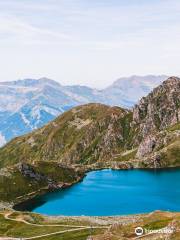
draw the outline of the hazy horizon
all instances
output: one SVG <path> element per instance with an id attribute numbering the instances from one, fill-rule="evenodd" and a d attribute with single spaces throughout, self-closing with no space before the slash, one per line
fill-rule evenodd
<path id="1" fill-rule="evenodd" d="M 106 88 L 106 87 L 110 87 L 112 85 L 117 81 L 123 80 L 127 78 L 128 79 L 135 77 L 143 78 L 148 77 L 155 77 L 166 76 L 168 79 L 168 77 L 172 77 L 173 76 L 168 76 L 164 74 L 159 74 L 155 75 L 151 74 L 143 75 L 132 74 L 134 75 L 126 76 L 122 76 L 109 83 L 110 84 L 103 86 L 105 87 L 95 87 L 94 85 L 94 87 L 90 85 L 81 83 L 77 84 L 75 83 L 76 84 L 71 83 L 67 84 L 63 84 L 60 80 L 44 77 L 35 78 L 27 77 L 29 78 L 16 79 L 4 81 L 0 81 L 0 83 L 9 82 L 9 83 L 12 82 L 28 80 L 41 80 L 45 79 L 54 81 L 62 85 L 63 86 L 82 86 L 92 88 L 99 90 L 102 90 Z"/>
<path id="2" fill-rule="evenodd" d="M 179 76 L 179 67 L 178 62 L 180 54 L 180 14 L 180 1 L 174 0 L 130 1 L 114 0 L 110 1 L 104 0 L 94 0 L 90 1 L 86 0 L 29 0 L 28 2 L 24 0 L 5 0 L 7 1 L 0 1 L 1 14 L 0 12 L 0 47 L 1 51 L 0 60 L 1 69 L 0 74 L 0 82 L 29 78 L 37 78 L 46 77 L 57 81 L 64 85 L 83 85 L 95 88 L 103 88 L 111 84 L 119 78 L 135 75 L 158 75 Z"/>

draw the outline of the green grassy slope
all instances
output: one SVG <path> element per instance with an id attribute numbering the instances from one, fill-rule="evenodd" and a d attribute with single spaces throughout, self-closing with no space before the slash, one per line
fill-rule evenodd
<path id="1" fill-rule="evenodd" d="M 4 147 L 0 149 L 0 167 L 8 166 L 21 162 L 31 163 L 35 164 L 38 161 L 52 161 L 61 162 L 65 164 L 79 163 L 84 164 L 90 164 L 99 160 L 103 160 L 110 159 L 113 153 L 118 153 L 127 148 L 131 148 L 134 131 L 131 130 L 130 126 L 132 119 L 132 113 L 117 107 L 112 108 L 101 104 L 88 104 L 74 109 L 65 113 L 44 127 L 31 133 L 13 140 Z"/>

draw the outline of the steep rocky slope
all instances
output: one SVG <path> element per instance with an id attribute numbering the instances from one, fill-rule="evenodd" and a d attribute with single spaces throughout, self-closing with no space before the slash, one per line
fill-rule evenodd
<path id="1" fill-rule="evenodd" d="M 163 84 L 156 88 L 146 97 L 142 98 L 139 104 L 135 106 L 133 113 L 133 121 L 139 125 L 139 131 L 137 140 L 140 142 L 136 156 L 140 159 L 144 161 L 143 166 L 152 165 L 156 167 L 165 166 L 174 166 L 179 165 L 180 157 L 180 78 L 172 77 L 167 80 L 163 82 Z"/>
<path id="2" fill-rule="evenodd" d="M 143 97 L 138 104 L 134 107 L 133 114 L 133 120 L 138 124 L 140 124 L 140 133 L 143 139 L 145 136 L 157 131 L 162 130 L 170 126 L 175 124 L 180 121 L 180 78 L 172 77 L 167 80 L 163 82 L 163 84 L 154 89 L 147 97 Z"/>
<path id="3" fill-rule="evenodd" d="M 152 168 L 173 167 L 180 166 L 180 78 L 172 77 L 153 90 L 147 97 L 141 99 L 140 103 L 134 107 L 133 111 L 128 110 L 117 107 L 111 107 L 100 104 L 88 104 L 74 108 L 63 114 L 45 126 L 29 134 L 16 138 L 0 149 L 0 185 L 2 185 L 0 198 L 5 201 L 10 196 L 17 201 L 23 196 L 29 197 L 29 193 L 37 194 L 40 189 L 55 188 L 78 181 L 84 174 L 88 170 L 102 168 Z"/>

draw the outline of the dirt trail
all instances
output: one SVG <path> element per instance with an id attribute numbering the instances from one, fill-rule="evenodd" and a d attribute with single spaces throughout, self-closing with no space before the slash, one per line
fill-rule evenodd
<path id="1" fill-rule="evenodd" d="M 106 229 L 110 227 L 104 226 L 92 226 L 76 225 L 72 225 L 66 224 L 68 225 L 62 224 L 47 224 L 49 225 L 43 224 L 39 224 L 31 223 L 27 221 L 22 218 L 23 219 L 18 219 L 10 218 L 10 216 L 12 213 L 13 212 L 8 212 L 4 214 L 3 215 L 6 220 L 8 220 L 17 222 L 21 222 L 25 224 L 34 226 L 43 227 L 48 227 L 46 226 L 55 227 L 71 227 L 72 229 L 63 230 L 50 233 L 46 234 L 39 235 L 31 237 L 17 238 L 0 237 L 0 240 L 28 240 L 41 238 L 56 235 L 71 232 L 75 231 L 79 231 L 87 229 Z"/>
<path id="2" fill-rule="evenodd" d="M 10 215 L 13 213 L 6 213 L 5 215 L 4 213 L 4 218 L 8 220 L 19 222 L 25 223 L 25 224 L 34 226 L 43 227 L 47 226 L 52 227 L 65 227 L 84 228 L 88 226 L 86 225 L 78 225 L 62 224 L 41 224 L 31 223 L 23 219 L 18 219 L 10 218 Z"/>
<path id="3" fill-rule="evenodd" d="M 50 233 L 36 236 L 32 237 L 24 238 L 21 240 L 28 240 L 41 238 L 49 236 L 61 234 L 69 232 L 78 231 L 86 229 L 91 229 L 89 227 L 85 227 L 83 228 L 79 228 L 66 230 Z"/>

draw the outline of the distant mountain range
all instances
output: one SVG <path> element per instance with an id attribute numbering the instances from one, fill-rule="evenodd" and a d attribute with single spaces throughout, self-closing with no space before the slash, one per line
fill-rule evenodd
<path id="1" fill-rule="evenodd" d="M 89 87 L 76 85 L 70 86 L 64 86 L 53 80 L 45 78 L 37 79 L 27 79 L 9 82 L 0 82 L 0 145 L 2 146 L 8 141 L 17 136 L 25 134 L 44 125 L 62 113 L 76 106 L 88 103 L 101 103 L 113 106 L 115 105 L 127 108 L 131 108 L 142 97 L 148 94 L 153 88 L 157 86 L 168 77 L 164 75 L 157 76 L 151 75 L 145 76 L 133 76 L 125 78 L 121 78 L 116 81 L 110 86 L 101 90 L 93 89 Z"/>

